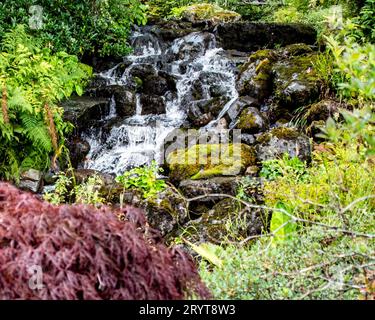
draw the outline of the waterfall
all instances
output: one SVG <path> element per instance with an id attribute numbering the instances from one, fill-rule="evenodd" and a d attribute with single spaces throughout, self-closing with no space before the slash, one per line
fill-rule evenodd
<path id="1" fill-rule="evenodd" d="M 89 129 L 84 132 L 82 137 L 90 143 L 91 150 L 84 165 L 85 168 L 98 170 L 103 172 L 119 174 L 130 168 L 150 163 L 154 159 L 159 160 L 159 151 L 168 135 L 177 128 L 186 127 L 189 104 L 195 101 L 209 101 L 214 98 L 213 93 L 214 89 L 216 95 L 224 96 L 229 102 L 225 104 L 218 117 L 205 127 L 214 127 L 218 120 L 223 117 L 230 106 L 238 96 L 235 86 L 236 72 L 235 66 L 225 54 L 224 50 L 217 47 L 215 36 L 207 32 L 195 32 L 168 43 L 163 41 L 150 31 L 140 29 L 133 33 L 131 40 L 134 50 L 132 54 L 124 58 L 127 66 L 123 69 L 124 62 L 96 76 L 106 81 L 108 86 L 113 85 L 130 87 L 135 74 L 140 70 L 145 70 L 156 77 L 161 74 L 169 79 L 174 79 L 175 88 L 171 89 L 159 96 L 153 94 L 150 101 L 165 104 L 165 113 L 145 113 L 145 110 L 152 110 L 153 105 L 144 105 L 142 98 L 143 91 L 135 93 L 135 115 L 121 119 L 116 116 L 116 104 L 113 96 L 110 105 L 110 115 L 106 117 L 104 122 L 117 120 L 105 136 L 99 129 Z"/>

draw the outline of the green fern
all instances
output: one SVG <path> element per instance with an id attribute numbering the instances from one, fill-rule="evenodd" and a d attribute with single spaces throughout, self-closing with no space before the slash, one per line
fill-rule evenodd
<path id="1" fill-rule="evenodd" d="M 52 146 L 52 142 L 48 131 L 45 124 L 36 117 L 34 115 L 26 113 L 21 113 L 21 119 L 23 126 L 24 132 L 29 139 L 32 143 L 32 145 L 48 153 L 49 153 L 53 150 Z"/>
<path id="2" fill-rule="evenodd" d="M 26 32 L 24 26 L 18 26 L 4 35 L 0 44 L 0 84 L 7 94 L 4 99 L 6 100 L 7 115 L 5 119 L 0 112 L 0 179 L 17 180 L 21 171 L 29 168 L 42 169 L 47 169 L 55 152 L 65 143 L 64 135 L 70 130 L 71 126 L 63 121 L 63 109 L 56 107 L 57 102 L 67 98 L 74 92 L 82 94 L 83 88 L 92 73 L 91 67 L 79 63 L 77 57 L 62 53 L 53 54 L 49 48 L 40 46 L 38 42 Z"/>

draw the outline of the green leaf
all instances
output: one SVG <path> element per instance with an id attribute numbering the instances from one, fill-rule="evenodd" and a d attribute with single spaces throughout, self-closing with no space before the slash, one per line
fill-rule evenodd
<path id="1" fill-rule="evenodd" d="M 284 211 L 288 212 L 286 205 L 280 202 L 276 205 L 276 209 L 272 216 L 271 225 L 270 229 L 271 233 L 274 233 L 274 242 L 282 242 L 286 240 L 291 239 L 292 235 L 296 232 L 297 226 L 295 222 L 286 214 L 280 210 L 284 210 Z"/>
<path id="2" fill-rule="evenodd" d="M 223 266 L 223 262 L 215 253 L 216 248 L 217 250 L 217 246 L 210 243 L 203 243 L 198 246 L 192 243 L 185 239 L 183 240 L 197 253 L 203 258 L 210 262 L 212 264 L 220 268 Z"/>
<path id="3" fill-rule="evenodd" d="M 83 92 L 83 88 L 79 85 L 76 85 L 75 88 L 76 91 L 79 96 L 82 96 Z"/>

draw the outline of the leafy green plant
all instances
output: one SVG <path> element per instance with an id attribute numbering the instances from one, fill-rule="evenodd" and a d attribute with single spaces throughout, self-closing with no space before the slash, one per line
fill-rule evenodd
<path id="1" fill-rule="evenodd" d="M 375 45 L 368 43 L 362 45 L 353 41 L 351 38 L 346 38 L 343 43 L 340 43 L 337 37 L 329 36 L 327 40 L 330 49 L 335 59 L 335 64 L 338 72 L 345 75 L 345 81 L 339 84 L 339 88 L 342 95 L 348 99 L 353 98 L 358 99 L 360 105 L 367 101 L 373 101 L 375 96 Z"/>
<path id="2" fill-rule="evenodd" d="M 89 204 L 99 206 L 105 203 L 106 201 L 102 195 L 100 191 L 104 184 L 102 179 L 98 175 L 94 175 L 89 177 L 85 182 L 76 186 L 73 191 L 75 196 L 75 203 L 82 204 Z"/>
<path id="3" fill-rule="evenodd" d="M 103 180 L 97 175 L 93 175 L 89 177 L 84 181 L 80 184 L 77 185 L 73 176 L 70 176 L 63 172 L 56 176 L 55 188 L 53 192 L 48 192 L 43 195 L 44 200 L 56 205 L 73 203 L 80 204 L 88 204 L 98 206 L 105 204 L 106 200 L 101 193 L 101 189 L 103 186 Z"/>
<path id="4" fill-rule="evenodd" d="M 373 42 L 375 41 L 375 27 L 374 29 L 375 21 L 375 0 L 366 0 L 365 3 L 360 12 L 359 17 L 356 18 L 356 20 L 361 27 L 365 37 L 370 41 Z"/>
<path id="5" fill-rule="evenodd" d="M 63 150 L 65 134 L 71 131 L 72 125 L 63 121 L 63 110 L 56 104 L 61 100 L 68 97 L 75 92 L 81 94 L 84 86 L 92 73 L 91 68 L 79 62 L 77 57 L 69 55 L 64 52 L 52 53 L 50 49 L 42 47 L 39 41 L 26 33 L 24 26 L 20 25 L 13 30 L 5 34 L 0 45 L 0 80 L 2 108 L 0 114 L 0 177 L 10 180 L 17 180 L 22 171 L 31 168 L 42 170 L 47 169 L 51 163 L 50 158 L 54 155 L 52 166 Z"/>
<path id="6" fill-rule="evenodd" d="M 163 171 L 163 169 L 158 167 L 155 161 L 153 161 L 150 166 L 135 168 L 131 170 L 126 172 L 122 175 L 117 177 L 115 180 L 123 186 L 125 190 L 135 190 L 140 191 L 142 195 L 145 199 L 149 198 L 153 198 L 160 192 L 164 191 L 167 187 L 165 181 L 158 179 L 158 173 Z"/>
<path id="7" fill-rule="evenodd" d="M 46 192 L 43 196 L 44 200 L 53 204 L 56 205 L 67 203 L 69 202 L 69 198 L 70 198 L 73 181 L 72 177 L 67 176 L 65 173 L 61 173 L 56 176 L 56 178 L 55 187 L 53 192 Z"/>
<path id="8" fill-rule="evenodd" d="M 247 201 L 252 202 L 253 200 L 251 196 L 249 194 L 249 189 L 253 188 L 257 188 L 258 184 L 252 177 L 246 176 L 244 177 L 242 177 L 237 188 L 236 196 L 238 199 Z"/>
<path id="9" fill-rule="evenodd" d="M 297 225 L 292 219 L 292 218 L 282 211 L 288 212 L 288 208 L 284 204 L 280 202 L 280 203 L 276 204 L 275 208 L 283 210 L 275 210 L 272 215 L 271 223 L 270 228 L 270 232 L 274 235 L 273 239 L 275 243 L 280 242 L 284 242 L 291 239 L 297 230 Z"/>
<path id="10" fill-rule="evenodd" d="M 260 173 L 260 176 L 268 180 L 274 180 L 282 176 L 293 173 L 299 181 L 306 178 L 306 164 L 297 157 L 290 158 L 289 154 L 284 154 L 284 156 L 280 159 L 269 160 L 262 162 L 262 169 Z"/>

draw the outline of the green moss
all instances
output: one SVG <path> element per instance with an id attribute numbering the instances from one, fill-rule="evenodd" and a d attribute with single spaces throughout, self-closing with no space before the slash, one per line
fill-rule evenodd
<path id="1" fill-rule="evenodd" d="M 199 4 L 177 8 L 172 9 L 172 15 L 177 18 L 181 18 L 183 17 L 189 19 L 190 21 L 211 20 L 215 22 L 231 22 L 239 20 L 241 17 L 241 15 L 233 11 L 225 10 L 218 6 L 214 4 L 203 3 Z"/>
<path id="2" fill-rule="evenodd" d="M 244 110 L 243 110 L 239 118 L 239 121 L 237 127 L 240 129 L 251 129 L 257 126 L 256 120 L 257 120 L 253 113 L 247 111 L 249 110 L 246 109 Z"/>
<path id="3" fill-rule="evenodd" d="M 189 178 L 194 180 L 226 175 L 233 176 L 240 174 L 245 171 L 247 167 L 256 163 L 257 162 L 255 150 L 251 147 L 243 144 L 210 144 L 208 145 L 195 145 L 187 149 L 182 149 L 174 151 L 168 156 L 167 161 L 169 166 L 171 180 L 178 181 Z"/>
<path id="4" fill-rule="evenodd" d="M 307 54 L 309 55 L 293 57 L 286 62 L 282 62 L 277 64 L 275 68 L 276 72 L 280 74 L 282 78 L 286 79 L 286 85 L 296 77 L 300 81 L 316 81 L 318 78 L 315 71 L 313 67 L 315 60 L 316 62 L 317 54 Z"/>
<path id="5" fill-rule="evenodd" d="M 262 49 L 257 51 L 251 55 L 250 56 L 249 61 L 252 62 L 253 62 L 266 59 L 272 59 L 272 54 L 273 50 L 269 49 Z"/>
<path id="6" fill-rule="evenodd" d="M 135 84 L 137 88 L 141 88 L 143 85 L 143 80 L 140 78 L 136 76 L 133 78 Z"/>
<path id="7" fill-rule="evenodd" d="M 299 133 L 298 131 L 292 128 L 284 127 L 280 127 L 272 130 L 258 137 L 257 141 L 260 143 L 267 143 L 274 137 L 279 138 L 277 139 L 292 140 L 298 138 L 300 134 Z"/>
<path id="8" fill-rule="evenodd" d="M 285 50 L 289 56 L 300 56 L 304 54 L 308 54 L 313 52 L 313 51 L 310 46 L 307 45 L 303 43 L 299 43 L 295 44 L 292 44 L 286 47 L 285 46 Z"/>

